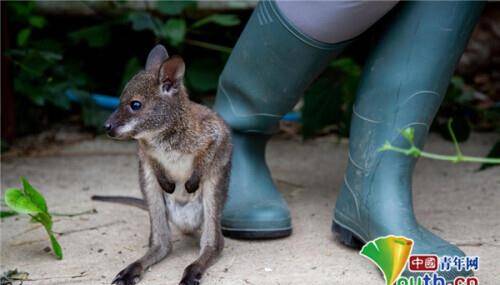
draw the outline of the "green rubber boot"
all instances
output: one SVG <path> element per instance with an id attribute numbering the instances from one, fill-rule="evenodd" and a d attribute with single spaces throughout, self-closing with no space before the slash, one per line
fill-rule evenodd
<path id="1" fill-rule="evenodd" d="M 349 162 L 346 172 L 343 186 L 335 206 L 333 229 L 340 233 L 340 239 L 343 243 L 353 246 L 358 242 L 365 243 L 378 237 L 389 235 L 402 235 L 414 240 L 413 254 L 434 254 L 439 255 L 464 256 L 462 251 L 434 234 L 420 225 L 415 218 L 412 203 L 412 174 L 417 159 L 394 152 L 377 152 L 386 140 L 394 145 L 407 148 L 410 144 L 400 135 L 399 131 L 412 126 L 415 130 L 415 144 L 421 148 L 427 135 L 429 128 L 442 100 L 456 64 L 464 48 L 483 7 L 481 2 L 402 2 L 391 12 L 389 26 L 366 64 L 353 111 L 349 151 Z M 451 282 L 457 275 L 469 275 L 470 272 L 449 271 L 439 273 Z M 406 271 L 402 275 L 411 276 L 412 272 Z"/>
<path id="2" fill-rule="evenodd" d="M 308 86 L 326 66 L 331 59 L 340 52 L 347 43 L 331 44 L 322 43 L 306 36 L 299 31 L 282 15 L 274 2 L 264 1 L 259 3 L 248 22 L 233 51 L 221 75 L 214 109 L 225 119 L 233 131 L 233 165 L 229 189 L 229 196 L 222 216 L 222 229 L 226 236 L 236 238 L 276 238 L 290 235 L 292 229 L 290 214 L 286 203 L 274 184 L 265 160 L 265 149 L 267 141 L 271 134 L 277 131 L 281 117 L 293 108 Z"/>

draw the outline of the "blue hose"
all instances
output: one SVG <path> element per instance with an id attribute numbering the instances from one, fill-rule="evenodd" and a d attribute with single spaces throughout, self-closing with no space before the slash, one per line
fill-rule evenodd
<path id="1" fill-rule="evenodd" d="M 95 93 L 90 93 L 91 100 L 98 106 L 104 108 L 102 109 L 112 110 L 116 109 L 119 104 L 119 98 Z M 81 103 L 81 99 L 77 96 L 73 90 L 69 89 L 65 92 L 65 94 L 72 102 Z"/>
<path id="2" fill-rule="evenodd" d="M 107 110 L 114 110 L 118 107 L 119 103 L 119 98 L 111 96 L 95 93 L 90 93 L 90 97 L 93 102 L 100 107 Z M 283 121 L 296 122 L 301 122 L 301 116 L 300 112 L 288 112 L 282 119 Z M 68 89 L 65 94 L 72 102 L 81 103 L 81 99 L 75 94 L 74 90 Z"/>

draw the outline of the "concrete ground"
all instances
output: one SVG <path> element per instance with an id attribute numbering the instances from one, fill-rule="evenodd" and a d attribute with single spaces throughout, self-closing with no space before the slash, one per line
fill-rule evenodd
<path id="1" fill-rule="evenodd" d="M 25 284 L 109 284 L 116 273 L 145 252 L 148 236 L 148 221 L 146 212 L 130 207 L 89 201 L 92 194 L 115 194 L 139 196 L 136 159 L 134 153 L 135 145 L 131 142 L 113 142 L 103 137 L 62 147 L 55 146 L 35 155 L 21 157 L 5 155 L 2 159 L 1 189 L 19 186 L 18 177 L 24 175 L 46 196 L 50 210 L 54 212 L 71 213 L 96 209 L 97 213 L 71 217 L 55 217 L 54 230 L 64 234 L 58 238 L 64 250 L 65 259 L 58 261 L 44 250 L 49 244 L 43 229 L 30 224 L 27 217 L 8 218 L 1 221 L 1 272 L 14 268 L 28 272 L 34 281 Z M 290 238 L 267 241 L 240 241 L 227 239 L 223 255 L 204 277 L 203 284 L 383 284 L 383 280 L 376 267 L 356 251 L 342 246 L 330 231 L 332 209 L 341 183 L 347 159 L 347 142 L 339 142 L 335 137 L 325 137 L 303 143 L 297 140 L 272 139 L 267 157 L 275 180 L 289 203 L 293 218 L 294 232 Z M 423 159 L 418 163 L 414 179 L 414 199 L 417 217 L 424 225 L 451 242 L 460 246 L 467 254 L 480 256 L 480 269 L 477 274 L 482 284 L 497 284 L 500 273 L 500 167 L 476 173 L 477 164 L 454 164 Z M 197 241 L 177 234 L 174 243 L 174 251 L 168 258 L 152 268 L 145 276 L 141 284 L 178 284 L 183 270 L 197 255 Z M 465 154 L 484 156 L 497 138 L 493 135 L 474 134 L 463 146 Z M 425 150 L 441 153 L 452 153 L 453 145 L 432 134 Z"/>

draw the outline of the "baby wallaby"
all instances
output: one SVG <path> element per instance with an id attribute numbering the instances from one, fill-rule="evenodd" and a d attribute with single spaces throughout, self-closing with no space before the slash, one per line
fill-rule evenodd
<path id="1" fill-rule="evenodd" d="M 227 194 L 232 149 L 229 129 L 221 118 L 208 108 L 190 101 L 183 83 L 185 65 L 181 57 L 175 56 L 169 57 L 165 47 L 158 45 L 149 53 L 145 69 L 134 76 L 125 87 L 120 98 L 120 105 L 105 123 L 105 129 L 111 138 L 122 139 L 136 139 L 138 143 L 139 175 L 140 187 L 144 200 L 124 197 L 112 197 L 94 196 L 92 199 L 127 203 L 148 209 L 150 219 L 150 246 L 145 255 L 118 273 L 111 284 L 124 285 L 136 284 L 146 269 L 166 257 L 172 248 L 170 225 L 175 225 L 184 233 L 193 233 L 201 230 L 200 245 L 201 249 L 199 257 L 185 269 L 180 284 L 190 285 L 199 283 L 203 273 L 215 260 L 223 248 L 223 239 L 220 223 L 221 214 Z"/>

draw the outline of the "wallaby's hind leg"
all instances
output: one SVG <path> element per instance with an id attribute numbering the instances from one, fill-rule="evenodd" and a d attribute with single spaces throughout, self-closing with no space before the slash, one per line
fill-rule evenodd
<path id="1" fill-rule="evenodd" d="M 139 164 L 139 174 L 141 189 L 145 200 L 147 204 L 150 218 L 151 233 L 150 238 L 150 247 L 144 256 L 134 262 L 118 273 L 112 283 L 118 285 L 133 285 L 139 282 L 145 270 L 165 257 L 171 251 L 171 232 L 168 223 L 163 195 L 163 191 L 158 184 L 150 166 L 142 163 Z"/>
<path id="2" fill-rule="evenodd" d="M 202 187 L 203 194 L 204 218 L 200 243 L 200 256 L 184 270 L 183 276 L 179 285 L 197 285 L 199 284 L 203 274 L 210 265 L 212 265 L 221 252 L 224 246 L 224 240 L 221 229 L 220 221 L 228 184 L 230 166 L 227 164 L 217 178 L 210 178 L 203 182 Z"/>
<path id="3" fill-rule="evenodd" d="M 183 275 L 180 285 L 199 285 L 203 274 L 206 270 L 216 259 L 219 255 L 223 248 L 224 242 L 221 230 L 219 229 L 220 232 L 209 238 L 215 240 L 209 245 L 207 244 L 202 246 L 199 258 L 188 266 L 185 268 Z"/>

